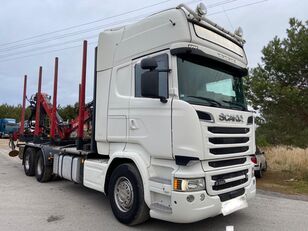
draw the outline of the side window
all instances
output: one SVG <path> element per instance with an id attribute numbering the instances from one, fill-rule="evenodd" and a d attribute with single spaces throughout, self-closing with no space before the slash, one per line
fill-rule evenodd
<path id="1" fill-rule="evenodd" d="M 142 97 L 141 94 L 141 74 L 148 70 L 145 70 L 141 69 L 141 67 L 140 63 L 139 63 L 135 65 L 135 97 Z M 168 83 L 168 73 L 166 72 L 160 72 L 159 75 L 159 82 L 160 84 L 159 89 L 159 93 L 162 95 L 166 95 L 166 92 L 168 92 L 168 84 L 162 84 L 164 83 Z M 168 56 L 167 54 L 162 54 L 154 57 L 152 57 L 156 60 L 158 65 L 157 69 L 169 69 Z"/>

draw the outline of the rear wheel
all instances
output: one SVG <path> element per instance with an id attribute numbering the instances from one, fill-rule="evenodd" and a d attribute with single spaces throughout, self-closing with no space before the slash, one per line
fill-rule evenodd
<path id="1" fill-rule="evenodd" d="M 147 206 L 144 201 L 144 192 L 142 180 L 140 175 L 135 165 L 131 164 L 122 164 L 116 168 L 112 174 L 109 182 L 108 193 L 112 210 L 116 218 L 122 223 L 130 225 L 134 225 L 142 223 L 149 218 L 149 210 Z"/>
<path id="2" fill-rule="evenodd" d="M 44 159 L 43 152 L 40 150 L 39 152 L 38 150 L 36 162 L 35 173 L 37 181 L 42 182 L 40 183 L 50 181 L 52 177 L 52 166 L 49 166 L 44 163 Z"/>
<path id="3" fill-rule="evenodd" d="M 27 148 L 24 154 L 24 158 L 23 162 L 24 166 L 24 171 L 27 176 L 34 176 L 35 174 L 35 153 L 36 155 L 35 149 L 31 148 Z"/>

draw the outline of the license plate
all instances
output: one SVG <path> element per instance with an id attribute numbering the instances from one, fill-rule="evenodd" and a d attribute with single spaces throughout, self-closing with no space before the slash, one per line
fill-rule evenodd
<path id="1" fill-rule="evenodd" d="M 234 212 L 241 209 L 248 207 L 247 200 L 246 201 L 246 196 L 242 196 L 242 197 L 235 198 L 225 202 L 223 202 L 222 207 L 222 214 L 225 216 Z"/>

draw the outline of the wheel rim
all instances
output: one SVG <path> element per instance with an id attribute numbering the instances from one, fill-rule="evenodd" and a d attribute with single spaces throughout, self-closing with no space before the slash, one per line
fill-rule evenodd
<path id="1" fill-rule="evenodd" d="M 25 158 L 25 162 L 24 163 L 26 170 L 29 170 L 30 166 L 30 155 L 26 155 Z"/>
<path id="2" fill-rule="evenodd" d="M 115 202 L 119 210 L 123 211 L 121 212 L 126 212 L 130 210 L 133 204 L 134 196 L 133 188 L 131 182 L 125 177 L 121 177 L 117 179 L 114 190 L 114 194 Z"/>
<path id="3" fill-rule="evenodd" d="M 42 159 L 43 158 L 39 157 L 37 165 L 37 174 L 39 175 L 43 174 L 42 173 L 43 165 L 42 167 L 43 163 Z"/>

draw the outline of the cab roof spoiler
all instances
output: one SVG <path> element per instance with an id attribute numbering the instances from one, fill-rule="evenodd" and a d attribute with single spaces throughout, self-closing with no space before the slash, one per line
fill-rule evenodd
<path id="1" fill-rule="evenodd" d="M 178 9 L 185 9 L 192 17 L 193 15 L 193 20 L 194 20 L 200 24 L 202 24 L 202 21 L 210 25 L 204 25 L 206 26 L 210 26 L 212 30 L 213 30 L 219 33 L 223 32 L 224 33 L 228 35 L 230 39 L 237 43 L 240 43 L 242 46 L 245 42 L 245 40 L 239 35 L 237 34 L 240 34 L 241 29 L 240 27 L 233 33 L 218 25 L 212 21 L 202 15 L 201 15 L 194 11 L 184 4 L 181 4 L 176 7 Z"/>

